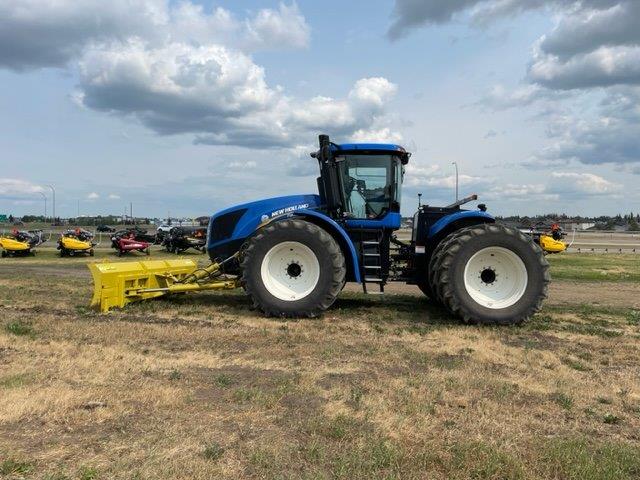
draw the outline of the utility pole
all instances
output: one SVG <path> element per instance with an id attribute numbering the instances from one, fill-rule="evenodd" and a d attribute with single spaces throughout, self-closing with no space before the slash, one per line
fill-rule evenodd
<path id="1" fill-rule="evenodd" d="M 130 202 L 130 215 L 132 223 L 133 224 L 135 225 L 135 222 L 133 218 L 132 207 L 132 202 Z"/>
<path id="2" fill-rule="evenodd" d="M 47 218 L 47 199 L 46 195 L 42 192 L 37 192 L 43 197 L 44 201 L 44 221 L 46 224 Z"/>
<path id="3" fill-rule="evenodd" d="M 458 201 L 459 197 L 458 188 L 459 184 L 458 165 L 455 161 L 451 164 L 455 166 L 455 198 L 456 202 Z"/>
<path id="4" fill-rule="evenodd" d="M 78 198 L 77 203 L 77 219 L 79 219 L 80 215 L 80 201 Z"/>
<path id="5" fill-rule="evenodd" d="M 53 202 L 53 222 L 52 222 L 55 226 L 56 222 L 56 209 L 55 211 L 56 203 L 56 193 L 55 188 L 51 185 L 45 185 L 52 190 L 52 194 L 53 194 L 52 198 Z"/>

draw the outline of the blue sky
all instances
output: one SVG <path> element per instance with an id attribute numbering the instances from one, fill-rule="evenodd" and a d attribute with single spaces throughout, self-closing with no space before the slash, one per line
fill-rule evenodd
<path id="1" fill-rule="evenodd" d="M 640 210 L 640 136 L 640 61 L 640 15 L 632 0 L 584 0 L 570 4 L 556 0 L 462 0 L 451 2 L 406 0 L 362 2 L 166 2 L 162 0 L 77 0 L 52 4 L 43 0 L 0 1 L 0 213 L 42 213 L 41 191 L 49 195 L 44 184 L 55 184 L 59 215 L 75 215 L 79 201 L 81 214 L 121 213 L 130 201 L 139 215 L 205 215 L 238 202 L 276 195 L 314 191 L 317 167 L 307 153 L 314 148 L 318 133 L 330 133 L 335 140 L 397 141 L 414 153 L 406 177 L 403 213 L 411 214 L 419 191 L 430 204 L 442 204 L 453 199 L 453 161 L 460 166 L 462 193 L 476 193 L 497 214 L 560 212 L 572 214 L 607 214 Z"/>

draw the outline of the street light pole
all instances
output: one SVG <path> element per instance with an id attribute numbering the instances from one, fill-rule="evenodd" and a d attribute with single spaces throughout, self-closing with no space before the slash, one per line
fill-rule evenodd
<path id="1" fill-rule="evenodd" d="M 56 195 L 55 188 L 51 185 L 45 185 L 52 190 L 53 197 L 52 195 L 53 203 L 53 223 L 55 226 L 56 220 L 56 213 L 55 209 L 56 203 Z"/>
<path id="2" fill-rule="evenodd" d="M 455 166 L 455 198 L 456 202 L 458 201 L 459 197 L 458 188 L 459 184 L 458 165 L 455 161 L 451 164 Z"/>
<path id="3" fill-rule="evenodd" d="M 47 220 L 47 199 L 46 195 L 42 192 L 37 192 L 43 197 L 44 201 L 44 222 L 48 221 Z"/>

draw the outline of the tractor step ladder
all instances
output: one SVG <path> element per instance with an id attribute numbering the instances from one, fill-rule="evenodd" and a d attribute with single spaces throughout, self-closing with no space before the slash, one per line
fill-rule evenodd
<path id="1" fill-rule="evenodd" d="M 363 289 L 365 293 L 372 294 L 380 294 L 384 293 L 384 286 L 385 282 L 382 276 L 381 240 L 379 237 L 378 240 L 365 240 L 361 242 L 362 263 L 361 270 L 363 281 Z M 379 291 L 368 291 L 367 287 L 367 283 L 379 284 Z"/>

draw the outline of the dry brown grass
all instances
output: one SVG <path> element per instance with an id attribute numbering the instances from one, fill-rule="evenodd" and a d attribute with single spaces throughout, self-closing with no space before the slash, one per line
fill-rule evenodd
<path id="1" fill-rule="evenodd" d="M 124 311 L 101 316 L 85 307 L 90 294 L 89 277 L 78 261 L 68 263 L 39 261 L 32 270 L 0 267 L 0 476 L 21 478 L 173 478 L 184 479 L 241 478 L 585 478 L 622 479 L 640 477 L 640 317 L 633 303 L 594 306 L 553 302 L 528 325 L 516 328 L 485 328 L 464 325 L 409 291 L 383 299 L 346 292 L 322 320 L 283 321 L 256 316 L 242 295 L 210 293 L 133 305 Z M 597 289 L 599 284 L 588 283 L 579 287 Z"/>

